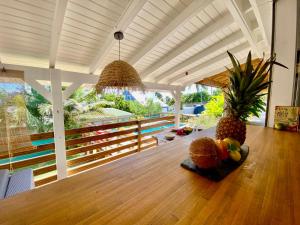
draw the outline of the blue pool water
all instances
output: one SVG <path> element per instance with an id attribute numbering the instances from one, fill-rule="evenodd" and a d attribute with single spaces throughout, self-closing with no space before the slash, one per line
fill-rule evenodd
<path id="1" fill-rule="evenodd" d="M 33 141 L 32 140 L 32 145 L 35 146 L 39 146 L 40 145 L 54 143 L 54 139 L 52 138 L 48 139 L 41 140 Z"/>
<path id="2" fill-rule="evenodd" d="M 152 128 L 144 130 L 141 132 L 142 134 L 154 131 L 162 130 L 163 129 L 170 128 L 175 126 L 175 124 L 166 124 L 168 125 Z M 180 126 L 182 126 L 185 124 L 181 123 Z"/>
<path id="3" fill-rule="evenodd" d="M 11 158 L 11 162 L 13 162 L 17 161 L 31 158 L 39 156 L 41 156 L 49 154 L 53 152 L 53 150 L 48 150 L 40 152 L 25 155 L 13 157 Z M 32 144 L 33 146 L 37 146 L 45 144 L 53 143 L 54 141 L 54 139 L 52 138 L 50 139 L 40 140 L 36 141 L 32 141 Z M 9 163 L 9 159 L 1 159 L 0 162 L 0 164 L 4 164 Z"/>

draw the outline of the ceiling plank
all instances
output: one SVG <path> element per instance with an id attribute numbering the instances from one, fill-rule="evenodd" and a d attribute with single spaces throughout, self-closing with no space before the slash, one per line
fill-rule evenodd
<path id="1" fill-rule="evenodd" d="M 184 61 L 178 64 L 167 71 L 161 74 L 156 78 L 155 82 L 162 83 L 166 83 L 167 80 L 172 76 L 179 73 L 177 72 L 183 69 L 183 68 L 187 68 L 192 64 L 213 53 L 214 52 L 218 51 L 218 50 L 227 46 L 233 42 L 235 42 L 243 38 L 243 34 L 239 31 L 237 31 L 211 46 L 198 53 Z"/>
<path id="2" fill-rule="evenodd" d="M 56 4 L 55 8 L 54 17 L 52 25 L 51 35 L 51 39 L 49 59 L 49 67 L 51 68 L 55 68 L 55 64 L 57 55 L 59 41 L 65 14 L 67 6 L 68 0 L 56 0 Z"/>
<path id="3" fill-rule="evenodd" d="M 251 46 L 252 50 L 252 51 L 256 53 L 258 57 L 262 57 L 262 53 L 259 49 L 256 42 L 251 29 L 250 28 L 247 23 L 242 12 L 239 7 L 236 1 L 237 0 L 224 0 L 224 2 L 227 8 L 231 14 L 243 33 L 245 37 Z"/>
<path id="4" fill-rule="evenodd" d="M 132 0 L 129 4 L 129 6 L 123 14 L 115 30 L 112 31 L 107 37 L 101 48 L 99 50 L 95 58 L 92 62 L 90 66 L 90 73 L 94 73 L 100 66 L 104 59 L 109 53 L 113 47 L 115 43 L 115 40 L 113 36 L 114 32 L 119 30 L 124 31 L 125 31 L 130 24 L 140 11 L 148 0 Z"/>
<path id="5" fill-rule="evenodd" d="M 222 15 L 217 21 L 207 25 L 205 28 L 200 30 L 188 40 L 182 44 L 177 48 L 174 49 L 168 54 L 152 65 L 145 70 L 141 75 L 142 79 L 147 79 L 152 73 L 156 71 L 161 67 L 177 57 L 200 42 L 205 38 L 215 33 L 221 29 L 230 25 L 234 22 L 233 19 L 229 13 L 228 14 Z"/>
<path id="6" fill-rule="evenodd" d="M 211 3 L 211 0 L 198 0 L 194 1 L 190 4 L 175 18 L 163 29 L 156 35 L 154 36 L 152 40 L 141 49 L 140 48 L 137 52 L 129 61 L 130 64 L 134 65 L 140 60 L 150 51 L 159 44 L 165 40 L 171 35 L 175 33 L 177 28 L 181 26 L 187 22 L 190 18 L 194 16 L 198 13 L 200 9 L 203 9 Z"/>
<path id="7" fill-rule="evenodd" d="M 179 74 L 171 79 L 170 79 L 168 83 L 171 84 L 175 82 L 181 78 L 186 78 L 190 77 L 193 78 L 199 71 L 204 70 L 205 70 L 205 68 L 215 63 L 221 62 L 229 58 L 227 52 L 225 52 L 204 62 L 188 70 L 189 72 L 189 74 L 187 76 L 183 74 Z M 249 44 L 246 42 L 233 48 L 228 50 L 229 51 L 233 54 L 235 54 L 249 48 Z"/>

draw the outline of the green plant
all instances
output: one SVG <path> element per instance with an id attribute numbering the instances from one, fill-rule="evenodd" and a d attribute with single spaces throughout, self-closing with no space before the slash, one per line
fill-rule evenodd
<path id="1" fill-rule="evenodd" d="M 175 103 L 175 99 L 168 96 L 166 96 L 165 99 L 165 103 L 169 106 L 173 106 Z"/>
<path id="2" fill-rule="evenodd" d="M 132 113 L 137 116 L 146 116 L 150 114 L 156 114 L 161 112 L 162 111 L 161 107 L 159 103 L 155 103 L 151 98 L 147 100 L 145 105 L 142 104 L 135 100 L 132 100 L 128 101 L 121 95 L 109 94 L 107 94 L 103 96 L 104 99 L 108 101 L 114 101 L 115 103 L 114 108 L 118 109 Z"/>
<path id="3" fill-rule="evenodd" d="M 208 115 L 212 115 L 216 117 L 221 117 L 223 113 L 224 105 L 224 97 L 223 93 L 220 93 L 220 94 L 212 96 L 210 101 L 205 105 L 205 109 L 204 114 Z"/>
<path id="4" fill-rule="evenodd" d="M 215 126 L 217 126 L 216 125 L 218 121 L 218 117 L 217 119 L 214 115 L 204 114 L 200 114 L 200 115 L 196 117 L 192 117 L 187 120 L 187 125 L 192 127 L 196 127 L 200 128 L 205 129 Z"/>
<path id="5" fill-rule="evenodd" d="M 186 94 L 182 95 L 181 102 L 184 103 L 196 103 L 205 102 L 209 101 L 211 97 L 207 91 L 205 89 L 204 91 L 196 92 L 197 93 Z"/>

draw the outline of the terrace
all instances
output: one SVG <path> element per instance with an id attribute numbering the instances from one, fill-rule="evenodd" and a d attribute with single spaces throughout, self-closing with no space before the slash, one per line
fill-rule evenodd
<path id="1" fill-rule="evenodd" d="M 1 66 L 0 83 L 15 83 L 29 85 L 48 101 L 51 106 L 53 125 L 53 131 L 30 134 L 24 124 L 18 127 L 9 127 L 5 112 L 0 111 L 0 170 L 9 169 L 11 174 L 29 168 L 33 169 L 34 189 L 0 200 L 0 224 L 296 224 L 300 223 L 299 155 L 300 133 L 274 130 L 275 106 L 300 106 L 300 87 L 299 68 L 300 56 L 299 1 L 291 0 L 268 1 L 264 0 L 175 0 L 128 0 L 124 1 L 92 0 L 9 0 L 0 3 L 0 54 Z M 269 56 L 276 53 L 278 61 L 290 68 L 273 67 L 267 77 L 273 84 L 263 92 L 267 93 L 264 126 L 247 125 L 246 143 L 250 148 L 250 154 L 243 164 L 220 182 L 214 182 L 180 167 L 180 163 L 189 156 L 189 144 L 197 138 L 207 136 L 214 138 L 216 131 L 214 127 L 200 131 L 195 130 L 189 135 L 161 144 L 155 136 L 170 127 L 179 128 L 181 115 L 181 96 L 186 86 L 196 83 L 226 89 L 230 81 L 225 67 L 232 68 L 232 64 L 226 51 L 230 51 L 241 63 L 245 63 L 250 49 L 253 56 L 252 64 L 256 66 L 264 55 Z M 111 117 L 104 118 L 100 125 L 92 125 L 71 129 L 65 127 L 64 106 L 75 90 L 84 85 L 96 85 L 105 66 L 119 57 L 119 44 L 113 37 L 114 31 L 124 31 L 125 38 L 121 42 L 121 59 L 126 61 L 136 69 L 147 91 L 169 92 L 175 100 L 173 112 L 160 114 L 154 118 L 133 119 L 126 113 L 113 122 Z M 10 105 L 6 108 L 13 112 L 14 107 Z"/>

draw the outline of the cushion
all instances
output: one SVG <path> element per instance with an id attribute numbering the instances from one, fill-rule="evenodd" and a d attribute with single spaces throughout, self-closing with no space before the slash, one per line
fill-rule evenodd
<path id="1" fill-rule="evenodd" d="M 7 187 L 9 180 L 9 170 L 5 169 L 4 170 L 0 170 L 0 199 L 3 199 L 5 196 L 5 192 L 6 194 Z"/>
<path id="2" fill-rule="evenodd" d="M 18 171 L 12 175 L 9 181 L 9 182 L 5 197 L 6 198 L 15 194 L 30 190 L 34 188 L 34 180 L 33 173 L 32 169 L 26 169 Z"/>

